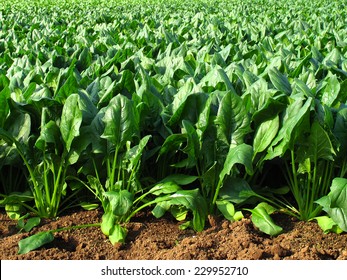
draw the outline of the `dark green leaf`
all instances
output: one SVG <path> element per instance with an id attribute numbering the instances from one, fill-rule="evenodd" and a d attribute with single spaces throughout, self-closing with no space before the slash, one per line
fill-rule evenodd
<path id="1" fill-rule="evenodd" d="M 42 246 L 53 241 L 54 237 L 52 233 L 48 231 L 46 232 L 40 232 L 36 234 L 26 238 L 19 241 L 18 246 L 19 244 L 19 249 L 18 254 L 24 254 L 41 247 Z"/>
<path id="2" fill-rule="evenodd" d="M 230 91 L 228 91 L 222 99 L 220 104 L 215 122 L 217 126 L 218 137 L 224 142 L 229 145 L 232 144 L 240 144 L 244 142 L 244 138 L 246 134 L 250 132 L 250 120 L 246 109 L 241 98 L 236 94 Z"/>
<path id="3" fill-rule="evenodd" d="M 111 100 L 106 110 L 103 119 L 104 124 L 105 122 L 105 129 L 101 137 L 106 139 L 116 146 L 121 147 L 127 142 L 125 141 L 130 141 L 134 135 L 134 134 L 138 133 L 138 122 L 136 118 L 134 109 L 133 104 L 128 98 L 124 96 L 119 94 Z"/>
<path id="4" fill-rule="evenodd" d="M 71 146 L 72 142 L 80 133 L 79 129 L 82 122 L 82 113 L 78 105 L 79 101 L 79 96 L 76 94 L 71 94 L 66 100 L 65 104 L 63 108 L 60 127 L 61 134 L 63 139 L 65 143 L 65 147 L 67 151 L 70 151 Z"/>
<path id="5" fill-rule="evenodd" d="M 244 165 L 248 174 L 252 174 L 253 172 L 252 160 L 253 154 L 253 150 L 252 146 L 243 143 L 237 146 L 235 146 L 231 145 L 228 153 L 222 170 L 219 175 L 220 181 L 223 181 L 226 175 L 230 175 L 231 171 L 235 164 L 240 164 Z"/>

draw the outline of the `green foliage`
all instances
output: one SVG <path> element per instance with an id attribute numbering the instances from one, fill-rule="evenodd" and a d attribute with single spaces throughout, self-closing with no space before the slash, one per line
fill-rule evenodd
<path id="1" fill-rule="evenodd" d="M 0 203 L 12 218 L 19 219 L 27 210 L 41 217 L 56 217 L 65 209 L 77 204 L 89 209 L 101 204 L 104 214 L 100 227 L 112 242 L 124 242 L 126 234 L 125 225 L 139 211 L 149 206 L 157 218 L 168 212 L 186 225 L 202 231 L 207 215 L 222 215 L 231 221 L 242 218 L 241 208 L 252 212 L 252 219 L 259 229 L 271 235 L 281 232 L 270 218 L 274 211 L 284 212 L 304 220 L 316 219 L 328 231 L 346 230 L 335 219 L 326 198 L 334 177 L 344 178 L 347 172 L 347 96 L 346 27 L 341 18 L 347 18 L 344 1 L 319 1 L 300 3 L 296 1 L 223 1 L 212 2 L 196 0 L 187 4 L 178 0 L 141 2 L 136 0 L 125 1 L 70 0 L 42 1 L 1 1 L 0 61 Z M 38 245 L 52 239 L 50 235 L 41 235 Z M 318 218 L 323 208 L 332 217 Z M 325 205 L 314 203 L 324 197 Z"/>

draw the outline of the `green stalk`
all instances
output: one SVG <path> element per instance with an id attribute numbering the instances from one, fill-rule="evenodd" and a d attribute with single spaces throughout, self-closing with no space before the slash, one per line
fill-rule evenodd
<path id="1" fill-rule="evenodd" d="M 59 205 L 61 194 L 60 187 L 61 189 L 60 177 L 61 179 L 61 174 L 63 171 L 63 161 L 60 162 L 62 163 L 60 163 L 57 176 L 56 177 L 54 173 L 54 187 L 52 197 L 52 199 L 50 203 L 50 208 L 53 210 L 51 214 L 50 212 L 51 217 L 52 215 L 54 216 L 57 209 Z"/>
<path id="2" fill-rule="evenodd" d="M 153 204 L 154 204 L 168 200 L 169 197 L 167 195 L 166 197 L 158 198 L 154 200 L 148 202 L 142 205 L 137 208 L 132 212 L 129 215 L 125 220 L 125 222 L 129 222 L 132 217 L 137 213 L 143 209 Z"/>
<path id="3" fill-rule="evenodd" d="M 113 191 L 113 189 L 115 181 L 115 174 L 116 170 L 117 162 L 119 147 L 117 146 L 115 149 L 114 156 L 113 160 L 112 165 L 111 173 L 109 177 L 111 181 L 110 182 L 110 186 Z"/>
<path id="4" fill-rule="evenodd" d="M 222 180 L 219 180 L 216 188 L 214 192 L 213 201 L 212 199 L 212 204 L 210 205 L 211 209 L 210 207 L 210 213 L 213 213 L 214 211 L 216 202 L 218 198 L 219 192 L 223 182 Z"/>
<path id="5" fill-rule="evenodd" d="M 46 148 L 46 144 L 45 142 L 43 156 L 44 175 L 44 184 L 46 199 L 46 201 L 49 205 L 51 200 L 49 186 L 47 175 L 48 177 L 49 168 L 47 166 L 46 154 L 45 152 Z"/>

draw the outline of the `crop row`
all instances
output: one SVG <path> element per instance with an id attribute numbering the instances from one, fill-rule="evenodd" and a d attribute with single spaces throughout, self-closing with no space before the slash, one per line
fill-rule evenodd
<path id="1" fill-rule="evenodd" d="M 101 206 L 104 212 L 100 226 L 112 242 L 124 241 L 126 233 L 125 223 L 141 210 L 151 207 L 154 216 L 160 217 L 169 211 L 177 220 L 186 221 L 182 226 L 202 230 L 209 215 L 222 215 L 231 221 L 242 218 L 242 211 L 249 211 L 256 226 L 267 234 L 276 235 L 283 230 L 272 221 L 270 214 L 281 211 L 302 220 L 316 219 L 324 231 L 347 231 L 346 173 L 347 169 L 347 52 L 346 7 L 343 1 L 318 1 L 300 4 L 295 1 L 220 1 L 213 3 L 202 1 L 150 1 L 145 4 L 137 1 L 33 1 L 28 3 L 18 0 L 0 3 L 0 180 L 1 204 L 12 218 L 21 219 L 27 211 L 39 217 L 54 218 L 68 208 L 79 205 L 87 209 Z M 47 242 L 53 235 L 40 236 Z"/>

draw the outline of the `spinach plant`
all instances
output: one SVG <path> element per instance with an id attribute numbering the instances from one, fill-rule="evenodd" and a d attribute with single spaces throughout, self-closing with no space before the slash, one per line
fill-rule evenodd
<path id="1" fill-rule="evenodd" d="M 198 202 L 199 196 L 195 190 L 182 190 L 176 183 L 166 180 L 159 184 L 151 187 L 144 187 L 140 179 L 141 161 L 144 157 L 146 146 L 151 139 L 150 135 L 145 136 L 139 140 L 139 116 L 133 102 L 122 94 L 112 98 L 108 106 L 96 115 L 90 127 L 91 141 L 91 151 L 97 152 L 97 147 L 101 148 L 100 153 L 95 155 L 91 160 L 95 176 L 87 175 L 88 183 L 76 178 L 83 185 L 90 190 L 101 203 L 104 213 L 102 219 L 101 228 L 104 234 L 110 237 L 111 243 L 124 242 L 127 232 L 124 225 L 139 211 L 145 208 L 166 201 L 166 206 L 179 204 L 194 212 L 193 227 L 198 230 L 202 230 L 204 223 L 199 220 L 203 213 Z M 159 205 L 155 212 L 157 216 L 163 215 L 158 210 Z M 107 170 L 105 176 L 103 170 Z"/>
<path id="2" fill-rule="evenodd" d="M 35 208 L 29 208 L 40 217 L 56 217 L 61 209 L 62 200 L 67 192 L 67 186 L 66 179 L 69 174 L 69 167 L 77 161 L 79 156 L 79 149 L 84 145 L 77 144 L 73 141 L 80 135 L 79 129 L 82 121 L 82 113 L 78 105 L 80 97 L 76 94 L 72 94 L 67 98 L 62 110 L 61 118 L 48 120 L 49 116 L 47 109 L 42 110 L 41 127 L 40 134 L 34 142 L 21 143 L 9 132 L 0 127 L 0 137 L 10 145 L 13 145 L 23 161 L 29 176 L 29 182 L 34 200 Z"/>

